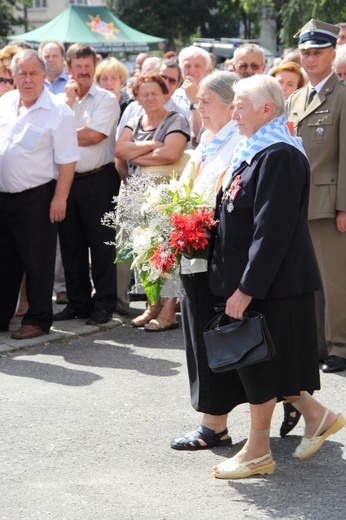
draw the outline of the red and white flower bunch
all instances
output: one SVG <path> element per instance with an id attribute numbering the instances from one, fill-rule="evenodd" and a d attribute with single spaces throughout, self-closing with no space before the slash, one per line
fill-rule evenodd
<path id="1" fill-rule="evenodd" d="M 121 244 L 116 258 L 117 262 L 132 259 L 132 268 L 137 268 L 146 294 L 150 302 L 154 304 L 158 301 L 163 286 L 179 266 L 182 256 L 189 258 L 207 258 L 208 242 L 211 228 L 215 225 L 214 213 L 215 196 L 213 190 L 209 193 L 200 193 L 194 192 L 191 186 L 180 183 L 173 177 L 167 184 L 148 184 L 142 196 L 142 202 L 137 208 L 137 215 L 140 214 L 140 220 L 131 232 L 126 233 L 128 238 Z"/>

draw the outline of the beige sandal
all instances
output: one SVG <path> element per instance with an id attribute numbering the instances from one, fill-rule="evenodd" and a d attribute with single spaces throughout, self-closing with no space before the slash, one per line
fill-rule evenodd
<path id="1" fill-rule="evenodd" d="M 152 309 L 148 308 L 140 315 L 133 319 L 130 323 L 132 327 L 142 327 L 153 319 L 154 319 L 158 316 L 160 312 L 162 307 L 161 304 L 156 304 Z"/>
<path id="2" fill-rule="evenodd" d="M 175 320 L 175 316 L 173 322 L 170 320 L 162 316 L 158 315 L 157 319 L 151 319 L 145 326 L 144 324 L 145 331 L 150 332 L 161 332 L 169 330 L 178 328 L 179 327 L 179 323 Z"/>
<path id="3" fill-rule="evenodd" d="M 327 429 L 322 433 L 324 424 L 330 411 L 329 409 L 326 409 L 325 413 L 317 429 L 312 437 L 310 438 L 303 437 L 300 443 L 297 447 L 293 454 L 293 457 L 301 461 L 302 461 L 314 454 L 322 445 L 327 438 L 331 435 L 336 433 L 344 427 L 346 426 L 346 414 L 344 415 L 340 413 L 336 415 L 336 421 Z"/>
<path id="4" fill-rule="evenodd" d="M 234 460 L 234 458 L 229 459 L 218 465 L 214 467 L 214 477 L 221 479 L 239 479 L 246 478 L 253 475 L 258 475 L 273 474 L 275 469 L 275 462 L 273 461 L 267 464 L 251 469 L 248 467 L 253 464 L 258 464 L 262 462 L 271 457 L 271 452 L 263 456 L 243 463 L 239 463 Z"/>

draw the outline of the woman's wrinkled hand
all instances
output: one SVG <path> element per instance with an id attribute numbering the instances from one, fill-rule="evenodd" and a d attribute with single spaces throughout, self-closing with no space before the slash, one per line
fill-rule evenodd
<path id="1" fill-rule="evenodd" d="M 243 319 L 244 312 L 250 303 L 252 299 L 252 297 L 243 293 L 238 289 L 237 289 L 226 302 L 226 306 L 225 313 L 229 316 L 235 319 Z"/>

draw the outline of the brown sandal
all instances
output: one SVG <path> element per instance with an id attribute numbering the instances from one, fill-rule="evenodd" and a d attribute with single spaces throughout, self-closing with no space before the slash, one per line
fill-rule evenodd
<path id="1" fill-rule="evenodd" d="M 159 314 L 161 310 L 161 304 L 157 305 L 151 309 L 147 308 L 142 314 L 133 319 L 130 323 L 132 327 L 142 327 L 153 319 L 155 319 Z"/>
<path id="2" fill-rule="evenodd" d="M 170 320 L 160 315 L 156 318 L 158 319 L 153 319 L 148 322 L 144 327 L 147 332 L 161 332 L 169 330 L 178 328 L 179 326 L 178 322 L 177 322 L 174 317 L 174 321 L 170 321 Z"/>

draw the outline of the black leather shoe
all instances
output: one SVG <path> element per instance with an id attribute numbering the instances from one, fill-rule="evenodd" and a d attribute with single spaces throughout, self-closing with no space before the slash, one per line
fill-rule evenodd
<path id="1" fill-rule="evenodd" d="M 343 358 L 338 356 L 333 355 L 329 355 L 325 360 L 323 365 L 322 366 L 322 371 L 325 373 L 329 373 L 340 372 L 346 369 L 346 359 Z"/>
<path id="2" fill-rule="evenodd" d="M 82 318 L 83 319 L 88 317 L 90 313 L 84 312 L 78 312 L 72 308 L 66 307 L 63 310 L 57 313 L 53 314 L 53 321 L 61 321 L 70 320 L 78 318 Z"/>
<path id="3" fill-rule="evenodd" d="M 86 324 L 90 325 L 94 325 L 103 324 L 109 322 L 112 318 L 112 313 L 102 309 L 94 311 L 93 311 L 90 316 L 86 321 Z"/>

